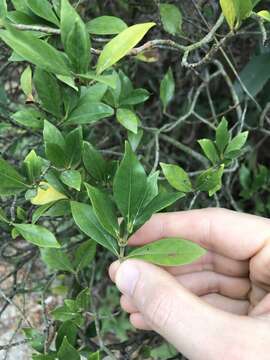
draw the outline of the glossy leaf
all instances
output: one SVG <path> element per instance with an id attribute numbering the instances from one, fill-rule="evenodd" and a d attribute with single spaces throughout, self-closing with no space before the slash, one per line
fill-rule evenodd
<path id="1" fill-rule="evenodd" d="M 56 344 L 56 349 L 59 349 L 63 341 L 64 337 L 66 337 L 70 345 L 75 346 L 76 341 L 77 337 L 78 329 L 76 325 L 71 321 L 70 320 L 61 324 L 61 325 L 57 331 Z"/>
<path id="2" fill-rule="evenodd" d="M 130 229 L 132 229 L 132 223 L 140 208 L 144 193 L 147 181 L 147 178 L 144 169 L 133 152 L 129 144 L 126 141 L 125 148 L 125 152 L 124 157 L 122 160 L 114 178 L 113 189 L 114 198 L 119 209 L 124 217 L 127 218 L 127 222 L 129 223 Z"/>
<path id="3" fill-rule="evenodd" d="M 23 72 L 20 79 L 20 83 L 22 91 L 23 91 L 27 98 L 27 100 L 31 101 L 33 100 L 32 91 L 33 91 L 32 86 L 32 71 L 30 66 L 27 66 Z"/>
<path id="4" fill-rule="evenodd" d="M 57 358 L 60 360 L 80 360 L 80 355 L 78 351 L 68 342 L 67 337 L 64 337 L 63 341 L 57 355 Z"/>
<path id="5" fill-rule="evenodd" d="M 116 208 L 113 202 L 109 196 L 105 193 L 97 188 L 85 183 L 86 190 L 90 199 L 95 213 L 100 223 L 104 228 L 104 229 L 110 233 L 113 237 L 118 238 L 119 232 L 119 228 L 117 215 Z"/>
<path id="6" fill-rule="evenodd" d="M 59 243 L 57 241 L 53 233 L 50 232 L 50 231 L 43 227 L 39 225 L 27 224 L 14 224 L 15 229 L 19 232 L 24 239 L 31 243 L 40 247 L 47 248 L 59 248 L 61 247 Z"/>
<path id="7" fill-rule="evenodd" d="M 231 140 L 225 151 L 225 157 L 228 158 L 232 158 L 238 155 L 239 151 L 242 149 L 246 142 L 248 137 L 248 131 L 246 131 L 241 133 L 240 133 Z"/>
<path id="8" fill-rule="evenodd" d="M 37 0 L 26 0 L 25 2 L 32 12 L 38 16 L 54 24 L 59 27 L 59 21 L 55 14 L 51 5 L 48 0 L 41 0 L 43 1 Z"/>
<path id="9" fill-rule="evenodd" d="M 171 68 L 170 68 L 162 80 L 160 86 L 160 98 L 162 102 L 163 106 L 163 111 L 166 112 L 166 109 L 168 105 L 173 98 L 175 93 L 175 83 L 173 75 Z"/>
<path id="10" fill-rule="evenodd" d="M 161 163 L 161 166 L 164 174 L 167 180 L 171 186 L 177 190 L 185 193 L 188 192 L 192 191 L 192 185 L 188 175 L 181 167 L 177 165 Z"/>
<path id="11" fill-rule="evenodd" d="M 96 73 L 92 72 L 88 72 L 85 74 L 79 74 L 76 76 L 83 78 L 81 79 L 93 80 L 100 83 L 107 85 L 112 88 L 115 89 L 117 85 L 117 78 L 115 72 L 111 74 L 105 75 L 97 75 Z"/>
<path id="12" fill-rule="evenodd" d="M 87 142 L 84 142 L 83 147 L 83 162 L 85 167 L 87 171 L 95 180 L 100 181 L 105 181 L 107 176 L 107 164 L 106 160 L 102 157 L 101 153 L 92 146 L 93 145 Z"/>
<path id="13" fill-rule="evenodd" d="M 61 181 L 66 185 L 71 188 L 75 189 L 78 191 L 80 191 L 81 185 L 81 181 L 82 181 L 80 172 L 76 170 L 67 170 L 63 172 L 62 172 L 60 176 Z"/>
<path id="14" fill-rule="evenodd" d="M 146 23 L 134 25 L 126 29 L 114 38 L 107 44 L 105 46 L 98 60 L 97 67 L 97 73 L 100 74 L 105 70 L 113 65 L 125 56 L 132 48 L 138 44 L 138 43 L 145 35 L 156 23 Z"/>
<path id="15" fill-rule="evenodd" d="M 41 257 L 43 261 L 50 269 L 63 271 L 74 272 L 74 270 L 70 261 L 67 255 L 60 249 L 42 249 L 41 252 Z"/>
<path id="16" fill-rule="evenodd" d="M 223 116 L 222 120 L 216 129 L 216 143 L 217 147 L 221 153 L 223 153 L 228 143 L 230 138 L 230 134 L 228 130 L 228 123 L 227 121 Z"/>
<path id="17" fill-rule="evenodd" d="M 266 10 L 262 10 L 258 12 L 257 11 L 257 15 L 264 19 L 265 20 L 269 22 L 270 22 L 270 12 Z"/>
<path id="18" fill-rule="evenodd" d="M 83 124 L 88 124 L 93 123 L 97 121 L 111 116 L 114 114 L 114 110 L 109 106 L 103 103 L 99 102 L 93 103 L 88 102 L 80 105 L 73 110 L 68 118 L 66 122 L 66 124 L 70 125 Z"/>
<path id="19" fill-rule="evenodd" d="M 85 73 L 87 72 L 90 60 L 90 38 L 84 23 L 78 14 L 68 0 L 61 0 L 61 38 L 66 52 L 70 59 L 72 63 L 73 71 L 76 73 Z"/>
<path id="20" fill-rule="evenodd" d="M 83 138 L 82 129 L 79 125 L 79 127 L 77 127 L 69 133 L 67 135 L 65 138 L 66 146 L 66 151 L 67 167 L 74 167 L 78 166 L 81 160 L 83 143 Z"/>
<path id="21" fill-rule="evenodd" d="M 178 200 L 185 196 L 183 193 L 164 192 L 160 193 L 151 200 L 141 211 L 135 221 L 135 228 L 137 229 L 141 226 L 148 220 L 150 219 L 152 215 L 175 203 Z"/>
<path id="22" fill-rule="evenodd" d="M 136 105 L 146 101 L 150 97 L 150 93 L 145 89 L 139 89 L 141 88 L 133 90 L 129 93 L 125 93 L 122 99 L 120 99 L 120 105 Z M 124 92 L 123 88 L 122 91 Z"/>
<path id="23" fill-rule="evenodd" d="M 18 111 L 11 116 L 14 121 L 19 124 L 27 128 L 30 128 L 35 130 L 42 129 L 43 129 L 43 114 L 39 111 L 33 108 L 25 108 L 23 109 Z"/>
<path id="24" fill-rule="evenodd" d="M 41 174 L 41 172 L 43 164 L 42 159 L 38 156 L 34 150 L 31 150 L 31 151 L 26 157 L 24 160 L 23 164 L 26 170 L 27 175 L 30 182 L 33 183 Z"/>
<path id="25" fill-rule="evenodd" d="M 59 51 L 45 41 L 38 38 L 29 32 L 25 32 L 16 30 L 9 25 L 8 30 L 0 30 L 0 38 L 19 55 L 26 60 L 45 70 L 58 74 L 65 75 L 70 75 L 70 70 L 66 59 L 64 55 Z"/>
<path id="26" fill-rule="evenodd" d="M 135 258 L 153 263 L 162 266 L 177 266 L 191 263 L 193 262 L 205 254 L 206 252 L 205 250 L 196 244 L 190 241 L 179 238 L 167 238 L 150 243 L 134 250 L 129 254 L 128 254 L 127 258 Z"/>
<path id="27" fill-rule="evenodd" d="M 208 139 L 200 139 L 202 140 L 198 140 L 198 142 L 200 145 L 206 157 L 211 161 L 213 165 L 216 165 L 218 162 L 219 164 L 219 155 L 218 155 L 216 147 L 212 140 Z"/>
<path id="28" fill-rule="evenodd" d="M 57 80 L 55 76 L 37 67 L 34 74 L 34 84 L 43 109 L 57 117 L 61 117 L 63 114 L 63 107 L 62 94 Z"/>
<path id="29" fill-rule="evenodd" d="M 61 167 L 59 168 L 65 167 L 66 163 L 66 145 L 65 140 L 59 129 L 51 123 L 45 120 L 44 125 L 43 136 L 45 144 L 45 150 L 48 161 L 49 160 L 57 167 Z"/>
<path id="30" fill-rule="evenodd" d="M 108 88 L 107 84 L 97 83 L 88 87 L 82 87 L 81 92 L 82 90 L 81 98 L 80 96 L 79 105 L 80 103 L 89 102 L 100 102 L 103 98 Z"/>
<path id="31" fill-rule="evenodd" d="M 127 26 L 125 22 L 121 19 L 113 16 L 101 16 L 89 21 L 86 25 L 87 29 L 90 34 L 101 35 L 108 35 L 117 34 L 121 32 L 127 28 Z"/>
<path id="32" fill-rule="evenodd" d="M 116 113 L 116 117 L 119 123 L 125 127 L 128 130 L 136 134 L 137 134 L 139 120 L 136 114 L 132 111 L 128 109 L 123 108 L 119 108 Z"/>
<path id="33" fill-rule="evenodd" d="M 117 245 L 114 238 L 107 232 L 104 229 L 100 224 L 91 206 L 86 204 L 81 203 L 72 201 L 71 203 L 71 207 L 73 218 L 76 224 L 80 229 L 84 233 L 98 243 L 109 250 L 117 256 Z"/>
<path id="34" fill-rule="evenodd" d="M 217 168 L 212 168 L 208 169 L 200 174 L 197 178 L 196 181 L 196 189 L 200 191 L 206 191 L 210 194 L 208 195 L 211 196 L 221 189 L 222 183 L 222 178 L 224 170 L 224 165 L 222 165 Z"/>
<path id="35" fill-rule="evenodd" d="M 182 15 L 178 7 L 172 4 L 160 4 L 160 13 L 161 19 L 164 29 L 164 30 L 173 35 L 181 31 L 182 23 Z"/>
<path id="36" fill-rule="evenodd" d="M 23 190 L 27 190 L 28 187 L 25 180 L 17 171 L 17 170 L 6 161 L 2 158 L 0 156 L 0 195 L 12 195 L 17 194 L 23 191 Z"/>
<path id="37" fill-rule="evenodd" d="M 31 203 L 35 205 L 43 205 L 54 202 L 64 199 L 67 199 L 67 196 L 65 194 L 61 193 L 46 182 L 41 182 L 39 187 L 38 188 L 37 195 L 33 198 L 31 199 Z"/>

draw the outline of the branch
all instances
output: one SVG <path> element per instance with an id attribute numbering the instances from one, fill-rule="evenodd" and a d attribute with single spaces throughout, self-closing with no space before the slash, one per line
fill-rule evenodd
<path id="1" fill-rule="evenodd" d="M 127 55 L 135 56 L 143 52 L 156 48 L 163 48 L 165 47 L 170 49 L 177 50 L 184 53 L 183 62 L 182 62 L 184 66 L 188 66 L 187 59 L 190 52 L 195 50 L 207 44 L 212 41 L 214 37 L 216 32 L 220 27 L 223 23 L 225 17 L 221 14 L 219 18 L 216 23 L 211 30 L 207 35 L 197 42 L 187 46 L 179 44 L 169 39 L 161 39 L 151 40 L 140 46 L 131 50 Z M 60 29 L 44 26 L 34 25 L 16 24 L 12 24 L 16 29 L 24 31 L 37 31 L 42 32 L 48 34 L 56 35 L 60 35 L 61 33 Z M 91 48 L 91 53 L 96 55 L 100 54 L 102 50 Z M 206 60 L 210 57 L 209 55 Z"/>

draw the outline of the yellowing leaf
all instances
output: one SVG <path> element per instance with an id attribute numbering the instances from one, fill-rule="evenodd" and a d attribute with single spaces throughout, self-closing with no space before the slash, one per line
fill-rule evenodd
<path id="1" fill-rule="evenodd" d="M 236 2 L 233 0 L 220 0 L 220 3 L 222 10 L 223 13 L 230 28 L 231 29 L 233 29 L 237 19 L 237 12 L 238 14 Z"/>
<path id="2" fill-rule="evenodd" d="M 98 60 L 97 67 L 97 74 L 101 74 L 105 70 L 116 63 L 128 53 L 132 48 L 136 46 L 149 30 L 151 28 L 156 24 L 151 22 L 149 23 L 145 23 L 134 25 L 128 28 L 123 31 L 118 35 L 111 40 L 104 48 Z"/>
<path id="3" fill-rule="evenodd" d="M 67 199 L 67 196 L 59 192 L 46 182 L 41 182 L 40 185 L 42 186 L 38 188 L 38 190 L 37 195 L 33 198 L 31 199 L 31 203 L 35 205 L 43 205 L 60 200 L 65 199 Z"/>

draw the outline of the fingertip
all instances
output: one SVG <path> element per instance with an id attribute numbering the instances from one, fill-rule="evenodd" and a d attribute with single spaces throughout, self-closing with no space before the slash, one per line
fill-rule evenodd
<path id="1" fill-rule="evenodd" d="M 138 312 L 138 310 L 133 303 L 127 296 L 123 295 L 122 295 L 120 299 L 120 304 L 122 309 L 126 312 L 132 314 L 130 313 L 134 313 Z"/>
<path id="2" fill-rule="evenodd" d="M 118 261 L 116 261 L 112 263 L 109 268 L 109 275 L 112 281 L 115 282 L 116 274 L 120 266 L 120 262 Z"/>
<path id="3" fill-rule="evenodd" d="M 143 317 L 140 313 L 137 312 L 130 315 L 130 322 L 136 329 L 141 330 L 147 330 L 149 331 L 153 329 L 145 322 L 145 321 Z"/>

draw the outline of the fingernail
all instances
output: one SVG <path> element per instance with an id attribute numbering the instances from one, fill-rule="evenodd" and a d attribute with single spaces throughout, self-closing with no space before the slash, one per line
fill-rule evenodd
<path id="1" fill-rule="evenodd" d="M 131 263 L 133 262 L 126 261 L 120 266 L 116 274 L 116 284 L 118 288 L 122 293 L 126 295 L 131 296 L 133 295 L 136 287 L 136 285 L 139 279 L 139 271 L 135 264 Z"/>

